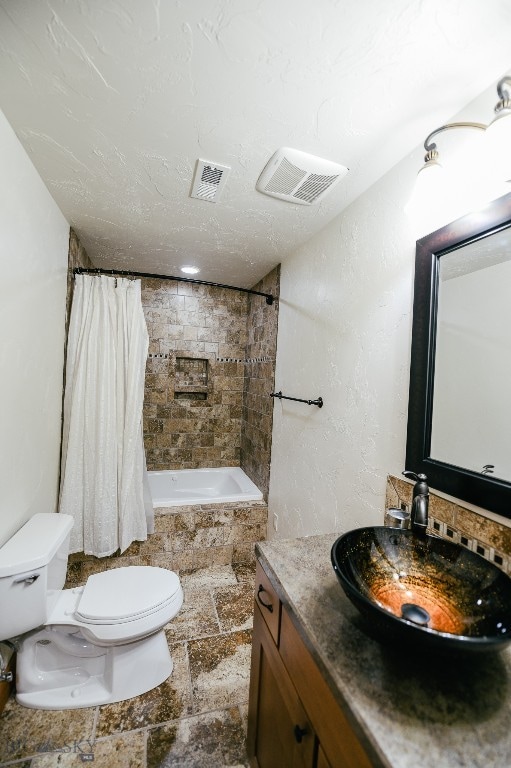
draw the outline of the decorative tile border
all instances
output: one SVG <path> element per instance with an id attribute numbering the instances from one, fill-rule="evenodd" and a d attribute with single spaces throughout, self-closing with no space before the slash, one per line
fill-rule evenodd
<path id="1" fill-rule="evenodd" d="M 241 357 L 237 358 L 233 357 L 216 357 L 214 358 L 216 362 L 223 363 L 230 362 L 247 364 L 260 363 L 275 363 L 275 358 L 268 356 L 248 358 Z M 148 353 L 148 359 L 171 359 L 172 355 L 167 353 Z"/>
<path id="2" fill-rule="evenodd" d="M 485 517 L 457 503 L 451 502 L 430 491 L 429 521 L 428 532 L 459 544 L 477 553 L 492 563 L 511 576 L 511 527 Z M 390 474 L 387 478 L 386 509 L 392 507 L 405 508 L 409 511 L 412 498 L 413 484 Z"/>
<path id="3" fill-rule="evenodd" d="M 511 575 L 511 558 L 485 543 L 470 537 L 430 515 L 428 528 L 429 532 L 433 534 L 462 545 L 468 549 L 475 552 L 496 565 L 502 570 Z"/>
<path id="4" fill-rule="evenodd" d="M 268 356 L 262 356 L 264 357 L 244 358 L 229 358 L 227 357 L 217 358 L 217 362 L 237 362 L 245 364 L 262 363 L 275 363 L 275 358 Z"/>

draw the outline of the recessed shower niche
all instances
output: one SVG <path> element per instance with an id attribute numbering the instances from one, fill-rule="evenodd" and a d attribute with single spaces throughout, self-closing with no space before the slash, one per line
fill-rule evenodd
<path id="1" fill-rule="evenodd" d="M 174 399 L 201 400 L 206 400 L 208 389 L 208 360 L 204 359 L 187 357 L 176 357 L 174 397 Z"/>

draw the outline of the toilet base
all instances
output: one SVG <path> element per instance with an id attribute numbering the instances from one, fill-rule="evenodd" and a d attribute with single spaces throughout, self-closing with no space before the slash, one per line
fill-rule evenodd
<path id="1" fill-rule="evenodd" d="M 161 684 L 172 673 L 173 665 L 165 634 L 163 630 L 141 640 L 121 646 L 103 647 L 96 646 L 81 637 L 80 633 L 72 629 L 47 627 L 25 638 L 19 651 L 17 660 L 16 699 L 23 706 L 39 709 L 75 709 L 118 702 L 143 694 Z"/>

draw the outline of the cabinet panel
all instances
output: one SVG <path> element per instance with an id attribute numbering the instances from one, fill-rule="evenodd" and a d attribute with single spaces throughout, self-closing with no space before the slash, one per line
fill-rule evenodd
<path id="1" fill-rule="evenodd" d="M 331 768 L 331 766 L 326 757 L 321 746 L 322 745 L 319 745 L 317 759 L 316 768 Z"/>
<path id="2" fill-rule="evenodd" d="M 254 620 L 253 643 L 249 711 L 248 752 L 254 766 L 258 768 L 313 768 L 315 736 L 311 725 L 301 704 L 260 611 L 256 606 Z"/>
<path id="3" fill-rule="evenodd" d="M 280 654 L 291 679 L 292 679 L 305 710 L 313 720 L 314 725 L 324 756 L 328 756 L 328 761 L 337 768 L 371 768 L 371 763 L 344 714 L 295 628 L 286 610 L 282 609 L 280 640 Z"/>
<path id="4" fill-rule="evenodd" d="M 275 642 L 278 646 L 279 636 L 281 603 L 273 588 L 270 581 L 260 563 L 258 561 L 256 570 L 255 593 L 256 602 Z"/>

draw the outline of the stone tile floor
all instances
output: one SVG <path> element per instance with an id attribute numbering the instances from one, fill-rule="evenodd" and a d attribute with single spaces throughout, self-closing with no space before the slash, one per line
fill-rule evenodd
<path id="1" fill-rule="evenodd" d="M 21 707 L 11 697 L 0 719 L 0 766 L 15 766 L 19 768 L 72 768 L 90 760 L 98 768 L 248 768 L 245 744 L 253 611 L 254 565 L 220 565 L 180 573 L 185 599 L 181 611 L 165 629 L 174 662 L 174 669 L 170 678 L 157 688 L 139 697 L 115 704 L 85 709 L 58 711 L 35 710 Z"/>

